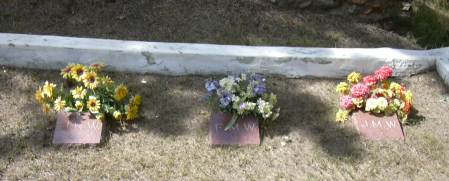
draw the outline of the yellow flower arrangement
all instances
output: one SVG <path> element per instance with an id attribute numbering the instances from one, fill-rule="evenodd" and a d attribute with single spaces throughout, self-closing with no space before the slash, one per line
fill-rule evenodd
<path id="1" fill-rule="evenodd" d="M 44 105 L 43 103 L 43 112 L 45 113 L 49 113 L 51 110 L 51 108 L 50 104 L 45 103 Z"/>
<path id="2" fill-rule="evenodd" d="M 115 92 L 114 99 L 117 101 L 122 101 L 128 94 L 128 90 L 126 86 L 122 85 L 118 86 L 115 90 Z"/>
<path id="3" fill-rule="evenodd" d="M 393 91 L 395 94 L 399 94 L 401 92 L 402 88 L 403 87 L 399 84 L 395 82 L 391 82 L 389 86 L 389 90 Z"/>
<path id="4" fill-rule="evenodd" d="M 347 79 L 351 84 L 355 84 L 361 81 L 362 79 L 362 75 L 360 73 L 356 72 L 353 72 L 349 74 L 347 78 Z"/>
<path id="5" fill-rule="evenodd" d="M 69 64 L 68 66 L 61 70 L 61 74 L 64 79 L 68 79 L 72 78 L 72 67 L 74 66 L 73 64 Z"/>
<path id="6" fill-rule="evenodd" d="M 100 109 L 101 103 L 95 96 L 90 96 L 87 103 L 87 108 L 93 113 L 98 113 Z"/>
<path id="7" fill-rule="evenodd" d="M 129 107 L 126 120 L 132 120 L 138 118 L 138 111 L 141 104 L 141 96 L 138 95 L 132 98 L 131 97 L 130 104 L 127 106 Z"/>
<path id="8" fill-rule="evenodd" d="M 58 97 L 54 102 L 54 108 L 56 111 L 60 111 L 64 110 L 64 107 L 65 109 L 66 104 L 65 100 L 62 100 L 61 97 Z"/>
<path id="9" fill-rule="evenodd" d="M 337 92 L 341 94 L 348 94 L 349 92 L 349 85 L 345 82 L 341 82 L 337 85 L 336 90 Z"/>
<path id="10" fill-rule="evenodd" d="M 141 105 L 142 99 L 140 95 L 136 95 L 134 98 L 134 103 L 133 104 L 139 107 Z"/>
<path id="11" fill-rule="evenodd" d="M 120 111 L 114 111 L 113 113 L 113 117 L 117 120 L 121 120 L 122 114 Z"/>
<path id="12" fill-rule="evenodd" d="M 103 121 L 105 120 L 105 114 L 103 113 L 98 113 L 100 114 L 96 114 L 96 119 Z"/>
<path id="13" fill-rule="evenodd" d="M 413 95 L 411 91 L 409 89 L 407 92 L 406 90 L 405 97 L 405 101 L 411 103 L 413 102 Z"/>
<path id="14" fill-rule="evenodd" d="M 74 99 L 84 99 L 84 98 L 87 93 L 86 89 L 82 88 L 84 87 L 79 86 L 75 88 L 76 89 L 71 90 L 71 93 Z"/>
<path id="15" fill-rule="evenodd" d="M 47 81 L 46 81 L 43 87 L 42 94 L 44 97 L 48 97 L 49 98 L 53 97 L 55 91 L 56 85 L 52 83 L 50 83 Z"/>
<path id="16" fill-rule="evenodd" d="M 75 103 L 75 106 L 76 110 L 81 111 L 82 111 L 84 107 L 84 103 L 81 101 L 77 100 Z"/>
<path id="17" fill-rule="evenodd" d="M 339 122 L 346 122 L 349 118 L 349 111 L 345 110 L 341 110 L 340 108 L 336 114 L 336 121 Z"/>
<path id="18" fill-rule="evenodd" d="M 102 120 L 115 119 L 119 121 L 128 120 L 136 120 L 139 116 L 139 111 L 142 97 L 129 95 L 129 90 L 124 84 L 116 85 L 110 77 L 102 75 L 100 71 L 106 66 L 102 64 L 95 64 L 88 66 L 80 64 L 69 64 L 68 66 L 61 70 L 61 75 L 66 81 L 66 85 L 62 85 L 57 89 L 55 84 L 46 81 L 43 86 L 38 88 L 34 95 L 37 102 L 42 105 L 43 111 L 47 113 L 52 110 L 56 111 L 75 112 L 89 112 L 95 116 L 98 120 Z"/>
<path id="19" fill-rule="evenodd" d="M 109 76 L 105 76 L 105 77 L 100 78 L 100 83 L 104 85 L 110 85 L 114 84 L 114 82 Z"/>
<path id="20" fill-rule="evenodd" d="M 82 81 L 82 77 L 86 71 L 87 69 L 84 65 L 80 64 L 75 64 L 77 65 L 69 65 L 71 68 L 71 77 L 77 81 Z"/>
<path id="21" fill-rule="evenodd" d="M 358 108 L 362 108 L 365 101 L 363 98 L 353 98 L 355 99 L 351 99 L 353 100 L 353 104 Z"/>
<path id="22" fill-rule="evenodd" d="M 96 72 L 88 72 L 86 73 L 82 76 L 82 79 L 85 86 L 86 87 L 93 90 L 94 89 L 96 89 L 99 83 L 99 81 L 98 81 Z"/>
<path id="23" fill-rule="evenodd" d="M 138 111 L 138 107 L 134 106 L 133 106 L 129 108 L 127 115 L 126 120 L 132 120 L 138 118 L 138 114 L 137 116 Z"/>
<path id="24" fill-rule="evenodd" d="M 44 98 L 42 88 L 38 88 L 38 89 L 35 93 L 35 98 L 39 103 L 43 103 L 44 102 Z"/>
<path id="25" fill-rule="evenodd" d="M 102 71 L 101 70 L 105 67 L 107 66 L 104 64 L 97 63 L 93 64 L 89 67 L 96 72 Z"/>

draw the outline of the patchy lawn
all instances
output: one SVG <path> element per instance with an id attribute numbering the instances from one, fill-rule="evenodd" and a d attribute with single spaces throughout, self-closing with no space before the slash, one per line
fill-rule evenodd
<path id="1" fill-rule="evenodd" d="M 308 8 L 301 9 L 291 5 L 287 2 L 295 4 L 293 0 L 282 0 L 288 3 L 284 6 L 276 5 L 267 0 L 162 0 L 140 1 L 116 0 L 88 0 L 84 1 L 68 0 L 31 0 L 27 1 L 19 0 L 1 0 L 0 5 L 0 32 L 24 33 L 119 39 L 151 41 L 205 43 L 255 45 L 299 46 L 330 47 L 388 47 L 418 49 L 420 48 L 413 39 L 406 36 L 401 36 L 393 32 L 383 30 L 376 22 L 368 22 L 364 20 L 365 15 L 353 11 L 353 6 L 342 6 L 331 9 L 321 8 L 312 9 Z M 401 8 L 395 8 L 399 13 Z"/>
<path id="2" fill-rule="evenodd" d="M 449 121 L 449 93 L 435 71 L 402 79 L 416 95 L 415 105 L 416 111 L 410 118 L 419 123 L 412 126 L 405 126 L 406 142 L 374 142 L 361 140 L 349 123 L 340 126 L 333 121 L 338 97 L 333 88 L 339 80 L 313 79 L 289 79 L 278 77 L 270 77 L 269 84 L 278 95 L 281 112 L 278 125 L 274 128 L 272 137 L 265 137 L 261 146 L 233 147 L 212 147 L 208 144 L 207 135 L 208 120 L 211 112 L 206 103 L 201 101 L 205 93 L 203 86 L 204 80 L 209 77 L 193 76 L 171 77 L 166 76 L 116 73 L 111 73 L 117 81 L 127 83 L 132 91 L 143 96 L 142 118 L 124 130 L 109 126 L 106 138 L 99 147 L 57 147 L 50 145 L 56 117 L 44 115 L 34 100 L 34 90 L 47 79 L 56 82 L 59 78 L 59 72 L 24 69 L 3 68 L 0 72 L 0 180 L 31 179 L 59 180 L 64 179 L 143 179 L 222 180 L 261 180 L 292 179 L 363 180 L 369 178 L 375 180 L 447 180 L 449 176 L 449 137 L 448 133 Z M 293 141 L 282 146 L 282 136 L 289 136 Z M 140 82 L 146 80 L 146 85 Z"/>

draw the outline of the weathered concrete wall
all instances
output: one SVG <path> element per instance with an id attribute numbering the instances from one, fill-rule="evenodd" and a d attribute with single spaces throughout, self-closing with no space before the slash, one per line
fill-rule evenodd
<path id="1" fill-rule="evenodd" d="M 110 69 L 119 71 L 142 72 L 175 75 L 202 74 L 202 75 L 236 73 L 249 71 L 270 74 L 278 74 L 293 77 L 313 76 L 318 77 L 342 77 L 353 71 L 359 71 L 368 74 L 384 64 L 394 67 L 397 76 L 414 74 L 434 68 L 436 60 L 441 59 L 447 49 L 424 51 L 394 49 L 388 48 L 359 49 L 345 48 L 312 48 L 290 47 L 266 47 L 222 45 L 179 43 L 163 43 L 80 38 L 0 33 L 0 64 L 9 66 L 30 68 L 59 69 L 70 63 L 83 63 L 87 64 L 101 62 L 107 64 Z"/>
<path id="2" fill-rule="evenodd" d="M 436 62 L 436 67 L 437 71 L 446 84 L 447 85 L 449 86 L 449 48 L 444 48 L 440 49 L 437 49 L 433 50 L 435 53 L 441 55 Z"/>

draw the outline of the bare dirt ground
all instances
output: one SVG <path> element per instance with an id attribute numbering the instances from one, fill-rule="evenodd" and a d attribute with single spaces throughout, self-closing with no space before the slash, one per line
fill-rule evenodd
<path id="1" fill-rule="evenodd" d="M 32 0 L 28 1 L 14 0 L 1 0 L 0 5 L 0 32 L 24 33 L 119 39 L 153 41 L 205 43 L 255 45 L 343 47 L 386 47 L 420 49 L 414 40 L 406 35 L 402 36 L 384 29 L 376 23 L 364 21 L 363 12 L 345 13 L 353 11 L 353 6 L 338 9 L 308 8 L 299 9 L 293 4 L 274 4 L 267 0 L 157 0 L 145 1 L 109 0 L 88 0 L 84 1 L 70 0 Z M 401 1 L 394 1 L 396 5 Z M 400 11 L 400 7 L 394 7 Z"/>
<path id="2" fill-rule="evenodd" d="M 9 68 L 5 67 L 0 72 L 0 177 L 5 180 L 30 179 L 58 180 L 63 179 L 124 179 L 182 180 L 323 180 L 417 180 L 447 180 L 449 176 L 449 138 L 448 133 L 449 121 L 449 93 L 435 71 L 401 79 L 414 93 L 416 110 L 410 119 L 418 124 L 405 126 L 406 142 L 373 142 L 360 139 L 350 124 L 340 125 L 334 122 L 334 116 L 338 99 L 334 89 L 339 80 L 313 79 L 289 79 L 278 77 L 269 77 L 269 85 L 278 96 L 281 107 L 281 115 L 271 137 L 265 137 L 261 146 L 235 147 L 210 147 L 207 138 L 207 125 L 212 112 L 202 100 L 205 93 L 203 86 L 204 80 L 209 77 L 194 76 L 172 77 L 151 75 L 112 73 L 114 79 L 128 84 L 133 92 L 143 95 L 142 118 L 137 122 L 132 124 L 126 129 L 108 128 L 106 139 L 99 147 L 55 147 L 50 144 L 55 122 L 54 116 L 45 116 L 34 100 L 33 91 L 46 80 L 58 82 L 59 72 Z M 283 136 L 289 136 L 292 141 L 284 146 L 281 144 Z M 140 82 L 146 80 L 146 85 Z"/>

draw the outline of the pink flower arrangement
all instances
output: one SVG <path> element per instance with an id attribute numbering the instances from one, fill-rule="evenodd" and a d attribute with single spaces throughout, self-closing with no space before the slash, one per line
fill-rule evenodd
<path id="1" fill-rule="evenodd" d="M 381 68 L 376 71 L 375 70 L 375 75 L 377 79 L 377 80 L 382 81 L 384 81 L 391 77 L 393 73 L 393 69 L 391 67 L 387 66 L 382 66 Z"/>
<path id="2" fill-rule="evenodd" d="M 393 74 L 393 69 L 387 66 L 383 66 L 374 73 L 374 74 L 363 77 L 360 73 L 354 72 L 348 75 L 346 82 L 341 82 L 337 85 L 336 90 L 340 95 L 339 110 L 336 114 L 336 122 L 344 122 L 349 119 L 349 115 L 354 111 L 363 111 L 378 114 L 391 115 L 396 114 L 401 119 L 402 123 L 406 123 L 408 115 L 412 110 L 413 96 L 412 92 L 403 85 L 397 83 L 390 79 Z"/>
<path id="3" fill-rule="evenodd" d="M 363 81 L 366 85 L 371 86 L 375 85 L 377 83 L 377 79 L 376 76 L 372 75 L 367 75 L 369 76 L 365 76 L 363 79 Z"/>
<path id="4" fill-rule="evenodd" d="M 367 95 L 368 93 L 369 95 L 370 90 L 369 86 L 366 85 L 362 83 L 357 83 L 359 84 L 354 85 L 351 89 L 352 96 L 355 97 L 363 97 Z"/>
<path id="5" fill-rule="evenodd" d="M 351 96 L 346 95 L 341 97 L 340 98 L 340 107 L 344 108 L 345 109 L 350 109 L 352 108 L 354 104 Z"/>

